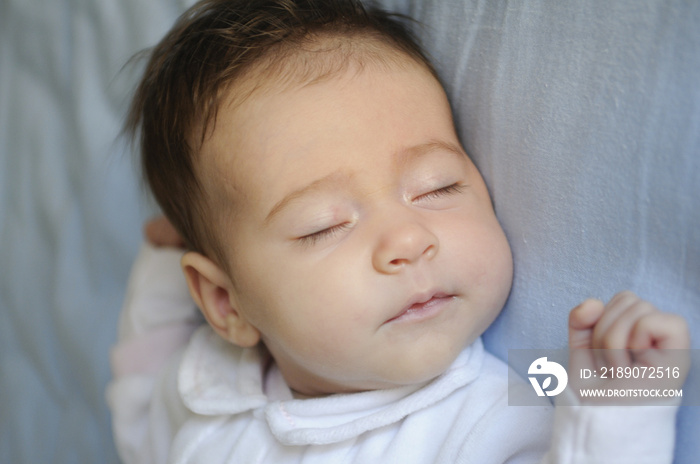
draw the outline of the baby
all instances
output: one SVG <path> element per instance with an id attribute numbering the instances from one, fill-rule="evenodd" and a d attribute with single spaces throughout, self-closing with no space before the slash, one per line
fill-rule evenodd
<path id="1" fill-rule="evenodd" d="M 675 407 L 557 407 L 555 433 L 551 433 L 552 410 L 548 403 L 533 407 L 508 406 L 508 366 L 484 351 L 479 337 L 498 315 L 509 294 L 513 270 L 509 245 L 495 215 L 484 181 L 463 149 L 455 131 L 449 103 L 431 65 L 399 21 L 384 12 L 366 9 L 353 0 L 206 0 L 192 7 L 153 51 L 130 113 L 129 128 L 140 136 L 145 177 L 175 231 L 150 232 L 154 242 L 185 245 L 189 252 L 146 246 L 133 272 L 113 361 L 115 379 L 109 390 L 118 448 L 125 462 L 335 463 L 530 462 L 665 462 L 671 460 Z M 689 348 L 686 323 L 625 291 L 606 304 L 589 299 L 570 313 L 570 348 Z M 209 324 L 200 326 L 185 287 Z M 636 441 L 630 446 L 613 433 L 622 430 Z M 177 275 L 179 260 L 187 283 Z"/>

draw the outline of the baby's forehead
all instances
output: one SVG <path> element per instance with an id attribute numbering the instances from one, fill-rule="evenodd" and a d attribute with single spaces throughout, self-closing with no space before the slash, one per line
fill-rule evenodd
<path id="1" fill-rule="evenodd" d="M 365 72 L 417 68 L 432 74 L 432 70 L 412 57 L 378 40 L 353 45 L 343 44 L 334 37 L 317 43 L 312 43 L 287 52 L 280 52 L 264 57 L 235 79 L 224 86 L 220 93 L 218 106 L 215 110 L 211 121 L 205 121 L 198 129 L 204 131 L 200 148 L 201 155 L 197 161 L 198 164 L 202 162 L 202 157 L 209 157 L 228 153 L 225 146 L 212 145 L 220 136 L 222 130 L 227 132 L 229 140 L 235 135 L 230 133 L 232 129 L 245 124 L 247 112 L 269 96 L 306 88 L 335 79 L 352 79 Z M 245 136 L 244 131 L 238 135 Z"/>
<path id="2" fill-rule="evenodd" d="M 231 110 L 249 99 L 268 92 L 280 92 L 294 89 L 353 73 L 359 73 L 366 69 L 377 69 L 405 68 L 418 66 L 433 74 L 432 69 L 427 62 L 423 62 L 380 37 L 357 35 L 351 37 L 327 34 L 306 37 L 301 43 L 276 45 L 260 56 L 255 62 L 250 64 L 232 80 L 226 83 L 222 91 L 224 104 Z"/>
<path id="3" fill-rule="evenodd" d="M 295 118 L 304 118 L 293 108 L 308 107 L 307 102 L 316 100 L 315 89 L 322 87 L 331 92 L 343 93 L 343 86 L 322 85 L 331 82 L 351 82 L 371 74 L 377 76 L 398 71 L 418 72 L 433 77 L 431 69 L 413 58 L 382 43 L 363 44 L 364 48 L 344 49 L 334 41 L 307 45 L 288 54 L 281 54 L 285 59 L 276 61 L 271 57 L 255 66 L 229 86 L 197 161 L 200 180 L 206 185 L 205 190 L 211 190 L 210 199 L 223 198 L 235 202 L 244 202 L 256 187 L 248 184 L 250 180 L 245 173 L 264 171 L 270 167 L 258 157 L 261 150 L 257 144 L 260 139 L 252 139 L 251 135 L 262 121 L 275 121 L 276 114 L 270 113 L 269 118 L 263 113 L 275 110 L 275 105 L 290 103 L 284 109 Z M 274 105 L 266 105 L 270 100 L 275 101 Z M 322 112 L 328 109 L 319 104 Z M 401 85 L 392 81 L 394 87 Z M 281 94 L 286 94 L 281 98 L 275 98 Z"/>

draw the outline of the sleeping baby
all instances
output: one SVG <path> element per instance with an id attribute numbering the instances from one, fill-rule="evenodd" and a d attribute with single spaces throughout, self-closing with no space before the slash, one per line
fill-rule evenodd
<path id="1" fill-rule="evenodd" d="M 114 380 L 108 389 L 117 446 L 124 462 L 346 463 L 671 462 L 677 402 L 660 400 L 656 406 L 590 406 L 571 389 L 574 406 L 508 406 L 508 390 L 532 387 L 509 373 L 506 364 L 484 350 L 480 337 L 503 308 L 511 287 L 513 268 L 510 248 L 494 212 L 485 183 L 456 136 L 449 103 L 431 65 L 398 18 L 351 0 L 280 0 L 276 1 L 206 0 L 187 11 L 153 51 L 131 107 L 129 129 L 140 137 L 143 168 L 150 188 L 167 218 L 148 225 L 149 241 L 134 267 L 113 358 Z M 688 329 L 683 318 L 663 312 L 627 291 L 606 303 L 588 299 L 570 312 L 569 325 L 572 370 L 592 365 L 591 348 L 663 351 L 690 348 Z M 632 356 L 620 361 L 626 366 L 643 366 L 646 357 Z M 193 301 L 207 322 L 200 322 Z"/>

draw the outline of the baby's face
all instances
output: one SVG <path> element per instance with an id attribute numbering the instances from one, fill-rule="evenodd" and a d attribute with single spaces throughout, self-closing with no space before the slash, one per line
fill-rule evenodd
<path id="1" fill-rule="evenodd" d="M 257 328 L 289 385 L 297 391 L 309 395 L 384 388 L 428 381 L 443 372 L 466 345 L 478 338 L 500 311 L 511 287 L 512 269 L 510 249 L 495 215 L 482 178 L 463 150 L 454 131 L 450 108 L 440 84 L 424 69 L 408 62 L 405 68 L 380 69 L 371 65 L 359 72 L 352 71 L 301 87 L 264 89 L 255 93 L 240 106 L 220 110 L 212 137 L 204 144 L 202 174 L 213 181 L 207 187 L 225 217 L 217 226 L 234 280 L 236 309 Z"/>

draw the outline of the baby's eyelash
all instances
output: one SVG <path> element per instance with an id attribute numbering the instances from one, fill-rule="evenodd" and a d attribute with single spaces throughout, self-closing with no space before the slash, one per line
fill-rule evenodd
<path id="1" fill-rule="evenodd" d="M 347 229 L 350 227 L 350 223 L 345 223 L 339 224 L 314 233 L 309 234 L 298 238 L 299 242 L 303 245 L 308 246 L 312 246 L 325 239 L 333 237 L 334 235 Z"/>
<path id="2" fill-rule="evenodd" d="M 417 200 L 426 199 L 435 199 L 450 195 L 461 193 L 464 189 L 464 186 L 459 183 L 456 183 L 424 194 L 416 198 Z"/>
<path id="3" fill-rule="evenodd" d="M 347 222 L 344 222 L 304 236 L 298 237 L 297 240 L 301 245 L 309 247 L 313 246 L 326 239 L 330 239 L 337 234 L 343 232 L 351 227 L 351 223 Z M 458 182 L 455 183 L 418 196 L 415 200 L 432 200 L 447 196 L 462 193 L 465 186 Z"/>

